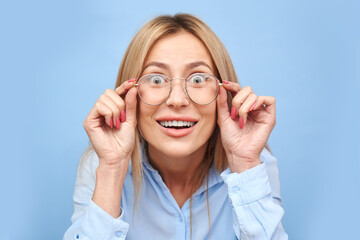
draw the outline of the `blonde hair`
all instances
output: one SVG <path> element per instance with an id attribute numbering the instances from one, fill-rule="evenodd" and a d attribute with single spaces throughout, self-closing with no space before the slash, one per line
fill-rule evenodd
<path id="1" fill-rule="evenodd" d="M 216 68 L 215 73 L 220 80 L 225 80 L 235 82 L 239 82 L 233 65 L 229 55 L 226 49 L 220 40 L 212 30 L 201 20 L 189 14 L 177 14 L 173 16 L 167 15 L 159 16 L 151 20 L 142 27 L 134 37 L 130 43 L 123 57 L 118 73 L 115 88 L 119 86 L 124 82 L 132 78 L 138 79 L 141 75 L 144 67 L 145 61 L 153 45 L 160 39 L 180 31 L 186 31 L 191 33 L 203 42 L 210 54 Z M 211 167 L 212 163 L 218 172 L 221 172 L 227 168 L 228 164 L 227 158 L 222 143 L 218 126 L 216 126 L 213 133 L 208 142 L 207 150 L 194 182 L 201 184 L 206 178 L 208 184 L 208 174 Z M 140 153 L 142 146 L 146 146 L 146 142 L 141 135 L 138 128 L 136 134 L 136 141 L 131 160 L 132 174 L 134 184 L 135 202 L 137 200 L 143 176 L 142 161 Z M 209 236 L 210 234 L 210 218 L 208 194 L 208 185 L 206 185 L 207 197 L 207 206 L 209 219 Z M 232 97 L 228 93 L 228 101 L 230 106 Z M 197 186 L 194 185 L 192 193 L 195 192 Z M 192 233 L 191 218 L 190 213 L 190 229 Z M 190 200 L 190 212 L 192 205 L 192 197 Z"/>

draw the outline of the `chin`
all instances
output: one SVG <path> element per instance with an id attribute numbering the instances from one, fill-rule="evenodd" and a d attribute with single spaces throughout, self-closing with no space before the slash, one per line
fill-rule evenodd
<path id="1" fill-rule="evenodd" d="M 207 140 L 204 144 L 200 145 L 199 142 L 195 143 L 186 141 L 186 142 L 181 141 L 174 139 L 176 140 L 170 141 L 165 142 L 167 143 L 161 144 L 157 144 L 153 145 L 149 142 L 148 141 L 149 147 L 149 149 L 152 149 L 161 154 L 166 156 L 170 158 L 180 158 L 187 157 L 193 154 L 195 154 L 199 151 L 202 151 L 205 146 L 206 148 Z"/>

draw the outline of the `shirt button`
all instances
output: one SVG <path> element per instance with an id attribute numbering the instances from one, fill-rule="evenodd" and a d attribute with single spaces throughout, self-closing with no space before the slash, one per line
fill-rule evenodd
<path id="1" fill-rule="evenodd" d="M 180 214 L 178 218 L 181 223 L 183 220 Z"/>
<path id="2" fill-rule="evenodd" d="M 240 189 L 239 187 L 234 187 L 236 186 L 232 187 L 232 191 L 233 193 L 237 193 L 241 190 Z"/>
<path id="3" fill-rule="evenodd" d="M 116 233 L 115 231 L 115 235 L 117 238 L 121 238 L 123 235 L 121 231 L 117 231 Z"/>
<path id="4" fill-rule="evenodd" d="M 80 237 L 78 233 L 74 238 L 75 239 L 80 239 Z"/>

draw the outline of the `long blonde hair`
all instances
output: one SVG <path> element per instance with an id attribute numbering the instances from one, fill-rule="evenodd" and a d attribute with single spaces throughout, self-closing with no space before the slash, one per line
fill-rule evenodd
<path id="1" fill-rule="evenodd" d="M 180 31 L 188 31 L 198 38 L 203 42 L 210 54 L 216 68 L 216 75 L 221 80 L 225 80 L 235 82 L 239 82 L 233 65 L 229 55 L 226 49 L 220 40 L 212 30 L 201 20 L 189 14 L 177 14 L 173 16 L 167 15 L 159 16 L 151 20 L 142 27 L 134 37 L 130 43 L 123 57 L 118 73 L 115 88 L 119 86 L 124 82 L 132 78 L 138 79 L 141 75 L 144 67 L 145 60 L 153 45 L 160 39 Z M 226 155 L 220 137 L 219 127 L 216 127 L 208 142 L 207 150 L 194 182 L 201 183 L 206 179 L 208 180 L 208 174 L 212 163 L 217 171 L 221 172 L 227 168 L 228 164 Z M 132 174 L 134 184 L 135 202 L 138 196 L 143 174 L 142 161 L 140 153 L 141 149 L 146 143 L 137 128 L 136 135 L 136 141 L 131 160 Z M 209 221 L 209 229 L 210 227 L 210 221 L 209 202 L 207 196 L 207 202 Z M 228 101 L 231 102 L 232 97 L 228 93 Z M 191 224 L 191 216 L 190 219 L 190 229 L 192 229 Z M 190 199 L 190 212 L 192 202 Z"/>
<path id="2" fill-rule="evenodd" d="M 159 16 L 151 20 L 142 27 L 134 37 L 129 45 L 127 50 L 124 55 L 119 69 L 115 88 L 131 78 L 138 78 L 140 77 L 144 67 L 145 60 L 153 45 L 160 39 L 183 30 L 190 32 L 201 40 L 208 50 L 213 60 L 219 78 L 228 81 L 238 82 L 237 77 L 232 62 L 226 49 L 220 40 L 210 28 L 201 20 L 189 14 L 177 14 L 173 16 L 165 15 Z M 204 160 L 203 168 L 199 169 L 200 175 L 200 180 L 204 179 L 210 168 L 213 156 L 214 165 L 219 172 L 223 171 L 228 165 L 226 156 L 221 141 L 218 127 L 216 127 L 212 136 L 209 140 L 207 153 Z M 142 165 L 140 155 L 140 144 L 144 143 L 144 140 L 137 129 L 137 139 L 131 160 L 132 172 L 134 181 L 136 198 L 141 183 L 142 169 Z"/>

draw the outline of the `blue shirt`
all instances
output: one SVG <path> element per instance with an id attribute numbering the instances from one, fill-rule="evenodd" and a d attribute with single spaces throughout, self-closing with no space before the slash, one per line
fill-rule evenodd
<path id="1" fill-rule="evenodd" d="M 121 216 L 116 219 L 104 211 L 91 200 L 95 185 L 95 172 L 98 165 L 98 158 L 93 149 L 85 158 L 78 172 L 74 193 L 74 212 L 71 219 L 72 224 L 64 236 L 64 240 L 77 239 L 114 240 L 127 239 L 190 240 L 190 199 L 180 208 L 159 174 L 150 164 L 145 154 L 143 154 L 144 174 L 144 179 L 137 203 L 136 210 L 133 215 L 134 191 L 130 164 L 124 184 L 121 200 Z M 284 211 L 281 206 L 280 187 L 278 176 L 277 161 L 268 150 L 264 149 L 260 157 L 262 164 L 241 173 L 231 173 L 229 168 L 220 173 L 212 166 L 209 172 L 208 192 L 210 215 L 210 235 L 207 205 L 206 182 L 192 195 L 192 240 L 209 239 L 244 239 L 248 240 L 277 239 L 289 239 L 281 224 Z"/>

